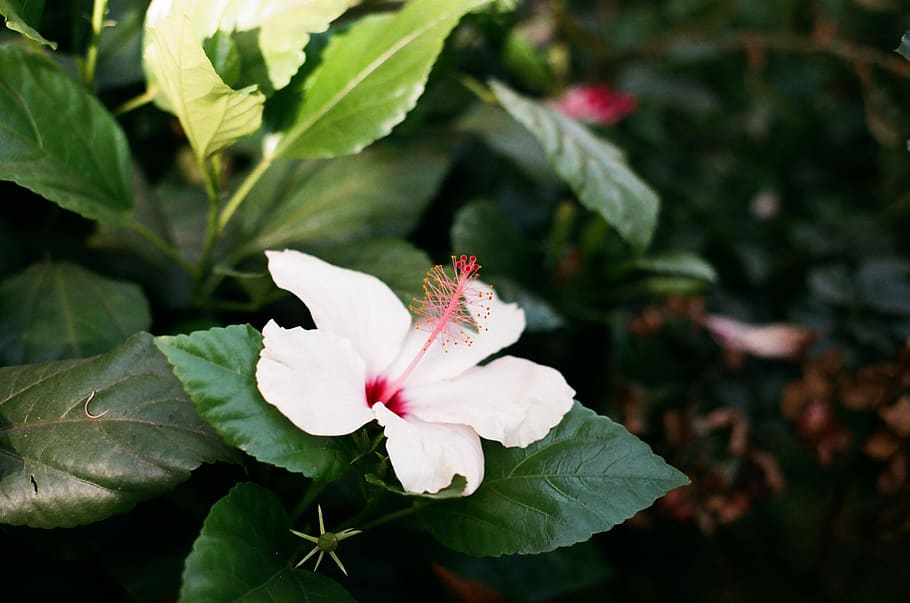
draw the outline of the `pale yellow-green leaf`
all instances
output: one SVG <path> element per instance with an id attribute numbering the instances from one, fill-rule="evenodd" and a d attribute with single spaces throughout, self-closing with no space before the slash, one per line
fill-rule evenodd
<path id="1" fill-rule="evenodd" d="M 151 28 L 160 20 L 174 14 L 184 13 L 190 20 L 193 35 L 199 43 L 219 32 L 234 35 L 239 45 L 241 81 L 245 84 L 254 83 L 264 90 L 277 90 L 286 86 L 305 60 L 304 49 L 309 39 L 309 34 L 325 31 L 331 22 L 343 13 L 354 0 L 201 0 L 194 2 L 175 0 L 153 0 L 147 12 L 146 27 Z"/>
<path id="2" fill-rule="evenodd" d="M 206 56 L 200 42 L 194 38 L 190 19 L 182 14 L 174 14 L 160 20 L 148 29 L 144 57 L 146 67 L 155 77 L 169 108 L 178 118 L 196 155 L 200 160 L 226 147 L 241 137 L 257 130 L 261 126 L 264 96 L 252 86 L 239 90 L 233 90 L 222 81 Z"/>
<path id="3" fill-rule="evenodd" d="M 463 15 L 489 2 L 489 0 L 411 0 L 397 14 L 375 15 L 360 20 L 343 33 L 334 35 L 320 56 L 320 64 L 306 80 L 301 91 L 303 100 L 298 106 L 292 123 L 278 132 L 272 154 L 277 157 L 290 158 L 330 157 L 356 153 L 388 133 L 404 119 L 422 93 L 431 69 L 449 34 Z"/>

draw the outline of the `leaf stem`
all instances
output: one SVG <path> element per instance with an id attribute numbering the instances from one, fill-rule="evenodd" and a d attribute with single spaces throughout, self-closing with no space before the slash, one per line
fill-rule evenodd
<path id="1" fill-rule="evenodd" d="M 132 222 L 129 226 L 131 229 L 151 243 L 157 249 L 180 265 L 187 272 L 191 275 L 196 276 L 196 268 L 191 264 L 174 248 L 166 241 L 145 226 L 137 222 Z"/>
<path id="2" fill-rule="evenodd" d="M 248 194 L 269 168 L 273 160 L 273 156 L 263 158 L 247 176 L 232 196 L 222 211 L 218 220 L 218 228 L 219 232 L 223 230 L 233 215 L 245 199 Z"/>
<path id="3" fill-rule="evenodd" d="M 483 102 L 489 104 L 498 105 L 499 101 L 489 88 L 475 78 L 469 75 L 463 75 L 457 78 L 456 78 L 459 83 L 476 96 Z"/>
<path id="4" fill-rule="evenodd" d="M 112 113 L 117 116 L 130 112 L 153 101 L 159 91 L 156 85 L 149 88 L 144 92 L 126 101 L 117 107 Z"/>
<path id="5" fill-rule="evenodd" d="M 98 54 L 99 39 L 104 25 L 104 17 L 107 7 L 107 0 L 94 0 L 91 24 L 92 28 L 91 35 L 86 53 L 83 69 L 83 79 L 87 88 L 91 89 L 94 83 Z"/>

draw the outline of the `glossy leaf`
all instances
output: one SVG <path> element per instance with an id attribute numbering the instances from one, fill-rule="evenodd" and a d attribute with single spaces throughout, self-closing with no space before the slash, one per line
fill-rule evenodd
<path id="1" fill-rule="evenodd" d="M 46 39 L 33 27 L 43 11 L 43 0 L 0 0 L 0 16 L 4 16 L 6 25 L 11 30 L 16 31 L 32 41 L 45 45 L 56 51 L 57 44 Z"/>
<path id="2" fill-rule="evenodd" d="M 304 49 L 309 39 L 309 34 L 325 31 L 330 23 L 345 11 L 352 4 L 351 0 L 218 0 L 201 0 L 190 3 L 170 0 L 154 0 L 149 7 L 146 27 L 152 27 L 160 20 L 170 15 L 184 13 L 190 20 L 194 38 L 199 42 L 216 38 L 229 47 L 236 63 L 237 79 L 242 85 L 256 84 L 265 93 L 285 87 L 306 59 Z M 219 62 L 213 59 L 217 69 Z"/>
<path id="3" fill-rule="evenodd" d="M 109 353 L 95 358 L 0 368 L 0 522 L 44 528 L 67 527 L 97 521 L 132 508 L 137 502 L 163 494 L 187 478 L 199 464 L 231 457 L 221 440 L 202 423 L 163 356 L 156 350 L 149 334 L 137 334 Z"/>
<path id="4" fill-rule="evenodd" d="M 454 550 L 477 556 L 494 556 L 517 553 L 540 553 L 586 540 L 596 533 L 608 530 L 651 504 L 670 490 L 688 483 L 688 478 L 651 452 L 649 447 L 616 423 L 585 408 L 576 402 L 575 406 L 545 438 L 524 448 L 505 448 L 498 444 L 484 442 L 486 474 L 480 488 L 471 496 L 457 500 L 449 500 L 427 506 L 420 514 L 424 524 L 439 541 Z"/>
<path id="5" fill-rule="evenodd" d="M 225 84 L 215 71 L 200 42 L 195 39 L 189 18 L 180 13 L 159 20 L 146 30 L 147 39 L 144 54 L 145 67 L 154 77 L 160 87 L 168 108 L 177 116 L 198 159 L 202 159 L 228 146 L 240 138 L 257 130 L 261 126 L 264 97 L 253 85 L 240 90 L 234 90 Z"/>
<path id="6" fill-rule="evenodd" d="M 222 437 L 228 444 L 235 446 L 261 461 L 318 479 L 331 480 L 347 470 L 355 453 L 348 439 L 311 436 L 295 426 L 274 407 L 263 400 L 256 385 L 255 370 L 262 344 L 260 333 L 248 325 L 235 325 L 225 328 L 215 328 L 186 335 L 157 337 L 156 344 L 174 367 L 174 372 L 196 405 L 198 412 Z"/>
<path id="7" fill-rule="evenodd" d="M 510 159 L 523 174 L 544 186 L 548 186 L 558 178 L 540 145 L 528 129 L 518 123 L 505 110 L 492 104 L 478 103 L 456 124 L 459 130 L 477 133 L 489 147 L 498 153 Z"/>
<path id="8" fill-rule="evenodd" d="M 410 232 L 439 186 L 448 166 L 447 158 L 432 148 L 417 146 L 411 149 L 368 150 L 356 156 L 306 162 L 295 168 L 274 175 L 282 181 L 279 185 L 273 180 L 252 193 L 240 221 L 248 241 L 242 247 L 241 255 L 250 255 L 268 249 L 280 249 L 288 246 L 315 247 L 342 243 L 368 236 L 400 236 Z"/>
<path id="9" fill-rule="evenodd" d="M 130 153 L 123 131 L 100 103 L 58 66 L 42 56 L 15 46 L 0 46 L 0 179 L 13 181 L 58 204 L 85 217 L 115 224 L 125 219 L 132 204 L 130 181 Z"/>
<path id="10" fill-rule="evenodd" d="M 322 54 L 321 63 L 305 81 L 301 103 L 292 124 L 277 134 L 279 138 L 273 152 L 276 157 L 324 157 L 356 153 L 372 142 L 388 134 L 415 105 L 424 88 L 427 78 L 446 37 L 464 14 L 490 0 L 413 0 L 394 16 L 374 16 L 362 19 L 345 32 L 334 36 Z"/>
<path id="11" fill-rule="evenodd" d="M 468 481 L 461 475 L 455 475 L 449 485 L 435 493 L 419 493 L 409 492 L 403 489 L 397 479 L 393 477 L 394 483 L 391 483 L 385 479 L 375 474 L 364 474 L 364 480 L 368 483 L 401 496 L 416 497 L 424 498 L 434 500 L 442 500 L 450 498 L 459 498 L 463 496 Z"/>
<path id="12" fill-rule="evenodd" d="M 640 251 L 648 247 L 655 228 L 659 204 L 657 194 L 629 168 L 621 151 L 611 144 L 597 137 L 579 123 L 541 104 L 521 96 L 500 83 L 492 81 L 490 85 L 503 107 L 538 139 L 556 172 L 570 185 L 583 205 L 601 214 L 635 250 Z"/>
<path id="13" fill-rule="evenodd" d="M 185 564 L 180 600 L 184 603 L 259 602 L 303 601 L 309 603 L 354 603 L 354 599 L 340 586 L 329 578 L 309 571 L 292 569 L 296 540 L 290 532 L 290 522 L 278 498 L 270 491 L 251 483 L 240 483 L 213 506 Z"/>
<path id="14" fill-rule="evenodd" d="M 108 279 L 75 265 L 47 263 L 36 265 L 0 283 L 0 364 L 8 365 L 88 356 L 108 351 L 136 332 L 149 329 L 151 322 L 148 304 L 140 288 L 133 284 Z"/>

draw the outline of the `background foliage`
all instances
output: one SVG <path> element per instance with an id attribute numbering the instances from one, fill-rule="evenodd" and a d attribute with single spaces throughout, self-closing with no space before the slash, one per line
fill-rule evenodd
<path id="1" fill-rule="evenodd" d="M 307 549 L 280 529 L 289 520 L 309 534 L 317 531 L 304 476 L 337 471 L 356 451 L 326 448 L 319 467 L 288 453 L 314 445 L 276 427 L 229 421 L 255 408 L 256 391 L 243 382 L 181 384 L 204 392 L 199 414 L 219 429 L 174 434 L 190 402 L 156 350 L 193 361 L 195 349 L 228 350 L 218 368 L 226 376 L 258 353 L 256 331 L 270 316 L 287 325 L 306 323 L 297 302 L 272 288 L 260 251 L 289 245 L 383 277 L 405 301 L 416 294 L 426 266 L 463 250 L 477 254 L 500 294 L 523 304 L 530 326 L 514 353 L 561 369 L 586 406 L 621 423 L 693 480 L 630 520 L 581 544 L 534 556 L 470 557 L 439 546 L 423 528 L 460 551 L 496 554 L 497 542 L 480 551 L 458 543 L 439 506 L 343 543 L 348 580 L 328 560 L 319 568 L 359 600 L 554 601 L 655 600 L 905 601 L 910 595 L 902 569 L 910 560 L 910 249 L 905 235 L 910 211 L 910 61 L 893 52 L 910 26 L 910 16 L 897 0 L 681 0 L 653 4 L 620 0 L 528 0 L 511 11 L 488 10 L 466 17 L 451 36 L 428 37 L 442 51 L 437 61 L 384 62 L 385 71 L 354 91 L 401 117 L 353 139 L 314 134 L 350 109 L 332 102 L 331 61 L 344 53 L 341 37 L 411 36 L 424 20 L 401 18 L 389 27 L 396 3 L 364 2 L 335 23 L 342 36 L 311 34 L 306 60 L 276 47 L 245 72 L 235 59 L 245 40 L 208 38 L 210 96 L 237 101 L 252 121 L 224 139 L 184 132 L 186 117 L 130 101 L 147 91 L 141 57 L 146 1 L 112 0 L 90 78 L 85 50 L 92 47 L 92 1 L 6 2 L 0 4 L 10 30 L 0 35 L 0 128 L 9 133 L 0 149 L 0 391 L 5 425 L 32 409 L 77 419 L 69 426 L 88 442 L 118 442 L 119 448 L 84 449 L 111 480 L 118 455 L 133 454 L 149 462 L 136 492 L 68 492 L 79 513 L 126 511 L 90 525 L 48 530 L 2 525 L 0 540 L 15 557 L 4 566 L 4 597 L 13 600 L 205 600 L 210 586 L 192 579 L 235 562 L 257 568 L 251 584 L 338 601 L 337 583 L 254 558 L 222 558 L 212 543 L 256 517 L 245 542 L 269 542 L 301 557 Z M 150 458 L 128 412 L 111 434 L 87 415 L 117 409 L 98 391 L 125 378 L 138 378 L 160 403 L 144 409 L 178 445 L 170 458 Z M 633 97 L 633 104 L 589 126 L 595 137 L 565 117 L 564 93 L 579 84 L 606 84 Z M 357 487 L 345 482 L 320 494 L 334 527 L 357 511 Z M 262 124 L 285 133 L 258 181 L 247 176 L 262 163 L 261 135 L 243 139 Z M 384 77 L 427 72 L 426 91 L 382 96 Z M 2 473 L 40 489 L 49 478 L 6 459 Z M 248 182 L 245 203 L 212 216 L 205 191 L 221 193 L 226 208 Z M 41 508 L 38 519 L 5 518 L 4 523 L 39 525 L 47 517 L 72 517 L 65 504 Z M 90 149 L 43 144 L 62 129 L 95 143 Z M 51 88 L 64 102 L 17 103 L 18 91 Z M 51 59 L 28 50 L 14 31 L 57 48 Z M 327 83 L 302 112 L 290 112 L 320 79 Z M 9 384 L 41 380 L 45 390 L 22 394 Z M 216 221 L 225 235 L 212 244 L 203 233 Z M 585 530 L 558 537 L 560 545 L 586 539 Z M 781 326 L 756 332 L 728 320 Z M 181 259 L 162 254 L 156 239 L 176 248 Z M 617 426 L 605 418 L 597 427 L 607 439 Z M 247 591 L 224 580 L 225 598 Z M 3 429 L 4 446 L 26 434 Z M 330 158 L 365 146 L 392 132 L 358 155 Z M 132 375 L 137 356 L 152 369 Z M 246 393 L 226 400 L 218 387 Z M 240 459 L 222 440 L 251 455 Z M 217 327 L 193 338 L 177 335 Z M 238 138 L 223 156 L 212 153 Z M 36 448 L 29 461 L 47 461 Z"/>

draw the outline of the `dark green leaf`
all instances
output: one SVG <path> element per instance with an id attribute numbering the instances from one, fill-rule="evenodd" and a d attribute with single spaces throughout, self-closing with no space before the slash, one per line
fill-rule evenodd
<path id="1" fill-rule="evenodd" d="M 484 273 L 488 272 L 506 275 L 521 280 L 528 274 L 531 262 L 527 242 L 521 233 L 495 204 L 489 201 L 475 201 L 463 207 L 455 216 L 450 232 L 453 253 L 476 255 Z"/>
<path id="2" fill-rule="evenodd" d="M 640 251 L 648 247 L 655 228 L 659 204 L 658 195 L 629 168 L 621 151 L 611 144 L 595 136 L 580 124 L 538 103 L 519 95 L 500 83 L 492 81 L 490 85 L 503 107 L 518 121 L 531 131 L 543 147 L 554 169 L 573 189 L 582 204 L 602 215 L 635 250 Z"/>
<path id="3" fill-rule="evenodd" d="M 887 314 L 910 315 L 910 263 L 901 259 L 883 259 L 866 260 L 857 272 L 856 279 L 861 301 L 868 307 Z"/>
<path id="4" fill-rule="evenodd" d="M 610 577 L 612 572 L 593 543 L 588 542 L 538 555 L 512 555 L 495 558 L 480 558 L 458 555 L 444 564 L 464 578 L 490 587 L 503 594 L 516 603 L 532 603 L 551 600 L 555 597 L 595 586 Z"/>
<path id="5" fill-rule="evenodd" d="M 500 107 L 480 102 L 466 114 L 458 123 L 459 129 L 478 133 L 490 148 L 512 160 L 525 175 L 539 183 L 546 185 L 558 179 L 539 143 L 527 128 L 521 125 Z"/>
<path id="6" fill-rule="evenodd" d="M 331 263 L 370 274 L 379 278 L 387 284 L 405 304 L 412 303 L 415 297 L 421 297 L 423 279 L 433 263 L 426 253 L 407 242 L 395 239 L 378 239 L 357 242 L 331 248 L 320 253 L 321 257 Z"/>
<path id="7" fill-rule="evenodd" d="M 32 266 L 23 272 L 0 283 L 0 364 L 8 365 L 88 356 L 108 351 L 136 332 L 149 329 L 151 322 L 148 305 L 141 289 L 135 285 L 105 278 L 75 265 L 46 263 Z"/>
<path id="8" fill-rule="evenodd" d="M 470 497 L 428 505 L 420 514 L 424 524 L 439 541 L 455 550 L 477 556 L 494 556 L 517 553 L 539 553 L 583 541 L 627 519 L 670 490 L 688 483 L 687 477 L 652 453 L 649 447 L 616 423 L 585 408 L 576 402 L 575 406 L 545 438 L 524 448 L 505 448 L 498 444 L 484 442 L 486 476 L 480 488 Z"/>
<path id="9" fill-rule="evenodd" d="M 237 44 L 232 38 L 229 32 L 217 30 L 214 34 L 202 42 L 206 54 L 211 61 L 219 77 L 230 87 L 237 87 L 237 83 L 240 77 L 241 63 L 240 54 L 237 49 Z"/>
<path id="10" fill-rule="evenodd" d="M 230 451 L 199 419 L 163 356 L 156 350 L 149 334 L 138 334 L 108 354 L 88 359 L 0 368 L 0 518 L 0 522 L 46 528 L 72 526 L 97 521 L 132 508 L 137 502 L 162 494 L 188 478 L 191 471 L 202 463 L 230 457 Z"/>
<path id="11" fill-rule="evenodd" d="M 564 325 L 564 319 L 549 302 L 523 285 L 507 277 L 495 275 L 488 279 L 494 286 L 497 293 L 504 301 L 517 303 L 524 310 L 527 331 L 532 332 L 547 331 L 559 328 Z"/>
<path id="12" fill-rule="evenodd" d="M 810 272 L 808 278 L 809 287 L 813 297 L 826 304 L 839 305 L 849 305 L 856 300 L 856 283 L 846 268 L 839 266 L 818 267 Z"/>
<path id="13" fill-rule="evenodd" d="M 148 221 L 156 223 L 149 226 L 157 231 L 163 239 L 167 240 L 183 258 L 194 263 L 200 259 L 204 245 L 208 205 L 205 195 L 201 189 L 187 186 L 185 182 L 169 180 L 162 183 L 151 192 L 146 200 L 147 204 L 142 209 L 154 215 L 141 216 L 139 206 L 133 217 L 138 221 L 147 217 Z M 122 231 L 128 236 L 130 231 Z M 138 244 L 147 244 L 144 240 Z M 137 239 L 133 234 L 132 239 Z"/>
<path id="14" fill-rule="evenodd" d="M 132 0 L 108 0 L 107 22 L 113 24 L 102 29 L 99 41 L 96 83 L 100 90 L 144 82 L 145 76 L 142 66 L 142 38 L 146 4 Z"/>
<path id="15" fill-rule="evenodd" d="M 111 223 L 120 222 L 128 213 L 132 202 L 129 148 L 122 130 L 100 103 L 60 68 L 44 57 L 13 46 L 0 46 L 0 179 L 13 181 L 66 208 L 89 218 Z"/>
<path id="16" fill-rule="evenodd" d="M 292 569 L 295 538 L 290 532 L 289 520 L 278 498 L 268 490 L 251 483 L 241 483 L 213 506 L 186 562 L 180 599 L 184 603 L 260 602 L 354 603 L 354 599 L 340 586 L 329 578 L 308 571 Z"/>
<path id="17" fill-rule="evenodd" d="M 562 325 L 562 319 L 548 303 L 521 283 L 533 280 L 533 262 L 527 240 L 494 203 L 487 201 L 475 201 L 462 208 L 455 216 L 450 233 L 454 253 L 476 255 L 483 268 L 480 278 L 494 285 L 500 297 L 509 302 L 518 302 L 524 311 L 529 331 L 551 330 Z"/>
<path id="18" fill-rule="evenodd" d="M 601 294 L 603 298 L 614 302 L 638 298 L 694 295 L 704 291 L 704 283 L 689 277 L 663 276 L 658 275 L 640 278 L 631 283 L 606 290 Z"/>
<path id="19" fill-rule="evenodd" d="M 374 141 L 388 134 L 415 105 L 424 88 L 427 78 L 446 37 L 464 14 L 490 0 L 413 0 L 394 16 L 380 15 L 362 19 L 345 32 L 334 36 L 323 53 L 320 65 L 305 82 L 302 103 L 292 124 L 282 132 L 274 152 L 275 157 L 325 157 L 355 153 Z"/>
<path id="20" fill-rule="evenodd" d="M 6 26 L 11 30 L 16 31 L 33 41 L 48 46 L 56 51 L 57 44 L 45 39 L 35 28 L 43 11 L 44 0 L 0 0 L 0 14 L 5 18 Z"/>
<path id="21" fill-rule="evenodd" d="M 296 167 L 277 165 L 267 182 L 253 191 L 240 219 L 248 241 L 238 254 L 245 255 L 292 246 L 313 248 L 342 243 L 370 236 L 400 236 L 410 232 L 438 187 L 448 166 L 447 157 L 430 147 L 417 145 L 407 149 L 372 149 L 355 156 L 305 162 Z"/>
<path id="22" fill-rule="evenodd" d="M 638 269 L 655 273 L 689 277 L 711 283 L 716 282 L 716 273 L 711 265 L 699 256 L 684 252 L 673 252 L 659 255 L 650 255 L 646 257 L 640 257 L 633 260 L 633 266 Z"/>
<path id="23" fill-rule="evenodd" d="M 208 209 L 208 202 L 202 190 L 176 178 L 168 178 L 152 189 L 137 169 L 134 173 L 134 186 L 135 202 L 130 221 L 140 225 L 167 243 L 188 262 L 198 262 L 203 248 Z M 118 272 L 142 284 L 147 291 L 158 296 L 156 300 L 164 303 L 169 307 L 187 307 L 191 302 L 194 284 L 187 270 L 144 238 L 138 236 L 130 227 L 101 225 L 90 238 L 90 245 L 107 251 L 108 261 L 115 264 Z"/>
<path id="24" fill-rule="evenodd" d="M 174 372 L 196 405 L 198 412 L 229 444 L 237 447 L 259 460 L 319 479 L 331 480 L 348 469 L 355 452 L 348 439 L 312 436 L 297 428 L 274 407 L 266 402 L 259 393 L 255 378 L 256 365 L 262 347 L 261 334 L 249 325 L 235 325 L 225 328 L 215 328 L 186 335 L 157 337 L 155 343 L 174 367 Z"/>

